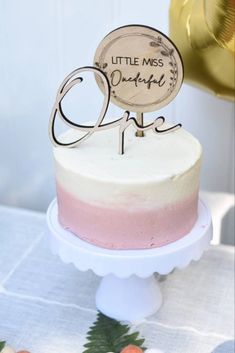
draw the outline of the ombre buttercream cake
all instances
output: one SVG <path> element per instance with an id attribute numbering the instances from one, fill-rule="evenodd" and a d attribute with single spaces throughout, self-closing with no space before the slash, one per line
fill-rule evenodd
<path id="1" fill-rule="evenodd" d="M 167 134 L 155 134 L 151 131 L 147 131 L 144 137 L 136 137 L 134 126 L 130 126 L 125 133 L 125 151 L 123 155 L 118 154 L 118 128 L 98 131 L 78 147 L 74 148 L 54 147 L 53 151 L 55 160 L 57 189 L 58 217 L 60 224 L 83 240 L 97 246 L 110 249 L 146 249 L 158 247 L 174 242 L 189 233 L 197 219 L 200 168 L 202 151 L 200 143 L 189 133 L 182 128 Z M 80 131 L 70 130 L 59 136 L 62 142 L 73 141 L 81 135 Z"/>

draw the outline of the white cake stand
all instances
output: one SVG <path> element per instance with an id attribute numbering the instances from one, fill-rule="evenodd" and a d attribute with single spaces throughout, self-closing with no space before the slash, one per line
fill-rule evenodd
<path id="1" fill-rule="evenodd" d="M 58 254 L 65 263 L 73 263 L 77 269 L 84 271 L 91 269 L 96 274 L 103 277 L 96 295 L 96 303 L 98 310 L 110 317 L 115 319 L 133 322 L 140 321 L 150 315 L 154 314 L 160 307 L 162 303 L 162 297 L 158 282 L 154 275 L 155 272 L 165 275 L 169 273 L 175 268 L 184 268 L 193 260 L 199 260 L 202 255 L 204 250 L 208 248 L 212 235 L 212 228 L 210 212 L 205 204 L 200 199 L 198 210 L 198 219 L 194 227 L 190 233 L 181 239 L 163 247 L 145 250 L 109 250 L 95 246 L 83 241 L 73 234 L 63 229 L 58 222 L 57 217 L 57 204 L 55 199 L 49 207 L 47 212 L 48 236 L 53 253 Z"/>

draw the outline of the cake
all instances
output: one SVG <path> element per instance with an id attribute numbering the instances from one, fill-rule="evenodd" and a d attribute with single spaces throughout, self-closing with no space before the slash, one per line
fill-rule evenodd
<path id="1" fill-rule="evenodd" d="M 75 148 L 53 147 L 56 174 L 58 212 L 58 220 L 62 226 L 83 240 L 97 246 L 110 249 L 147 249 L 159 247 L 174 242 L 188 234 L 193 227 L 197 219 L 199 183 L 202 150 L 199 142 L 188 132 L 182 128 L 167 134 L 155 134 L 151 131 L 147 131 L 144 137 L 136 137 L 134 126 L 129 126 L 125 133 L 125 153 L 121 155 L 117 153 L 118 143 L 118 128 L 113 128 L 97 132 L 79 146 Z M 80 137 L 82 132 L 71 129 L 60 135 L 59 139 L 64 142 L 72 141 Z"/>

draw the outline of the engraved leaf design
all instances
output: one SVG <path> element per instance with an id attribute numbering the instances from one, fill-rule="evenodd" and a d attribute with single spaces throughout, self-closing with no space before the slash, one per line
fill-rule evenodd
<path id="1" fill-rule="evenodd" d="M 169 56 L 169 52 L 165 50 L 162 50 L 161 53 L 163 56 Z"/>
<path id="2" fill-rule="evenodd" d="M 158 47 L 161 45 L 159 43 L 152 41 L 150 43 L 151 48 L 152 47 Z"/>

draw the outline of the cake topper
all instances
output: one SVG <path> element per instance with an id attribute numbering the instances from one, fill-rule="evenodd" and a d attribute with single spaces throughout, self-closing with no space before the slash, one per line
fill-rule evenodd
<path id="1" fill-rule="evenodd" d="M 94 64 L 102 70 L 106 75 L 109 81 L 111 88 L 111 101 L 122 108 L 135 112 L 142 112 L 140 113 L 155 111 L 169 103 L 177 94 L 181 86 L 183 79 L 183 67 L 181 58 L 179 52 L 170 39 L 157 30 L 150 27 L 137 25 L 131 25 L 118 28 L 110 33 L 102 40 L 97 49 L 95 55 Z M 96 76 L 97 82 L 102 91 L 105 91 L 100 77 Z"/>
<path id="2" fill-rule="evenodd" d="M 107 35 L 97 48 L 94 61 L 94 66 L 87 66 L 77 69 L 67 76 L 60 86 L 56 97 L 56 101 L 53 108 L 50 120 L 49 132 L 52 143 L 56 146 L 75 147 L 94 133 L 94 132 L 119 126 L 119 153 L 124 154 L 124 133 L 126 128 L 131 125 L 135 127 L 137 136 L 144 136 L 144 131 L 151 130 L 156 133 L 167 133 L 177 129 L 182 126 L 179 124 L 166 128 L 162 126 L 165 122 L 165 118 L 161 116 L 157 117 L 154 122 L 144 125 L 143 118 L 143 113 L 156 110 L 168 104 L 177 94 L 181 86 L 183 79 L 183 65 L 179 52 L 170 39 L 155 29 L 140 25 L 129 25 L 117 29 Z M 97 82 L 104 95 L 104 100 L 100 114 L 95 124 L 91 125 L 78 124 L 72 121 L 63 113 L 62 102 L 65 96 L 75 85 L 80 84 L 83 80 L 81 73 L 86 71 L 90 71 L 94 73 Z M 55 135 L 55 122 L 57 115 L 70 127 L 84 132 L 84 134 L 76 140 L 72 142 L 60 142 Z M 103 121 L 106 115 L 110 100 L 115 104 L 125 109 L 122 117 L 106 123 Z M 131 111 L 136 113 L 136 118 L 129 115 Z"/>

